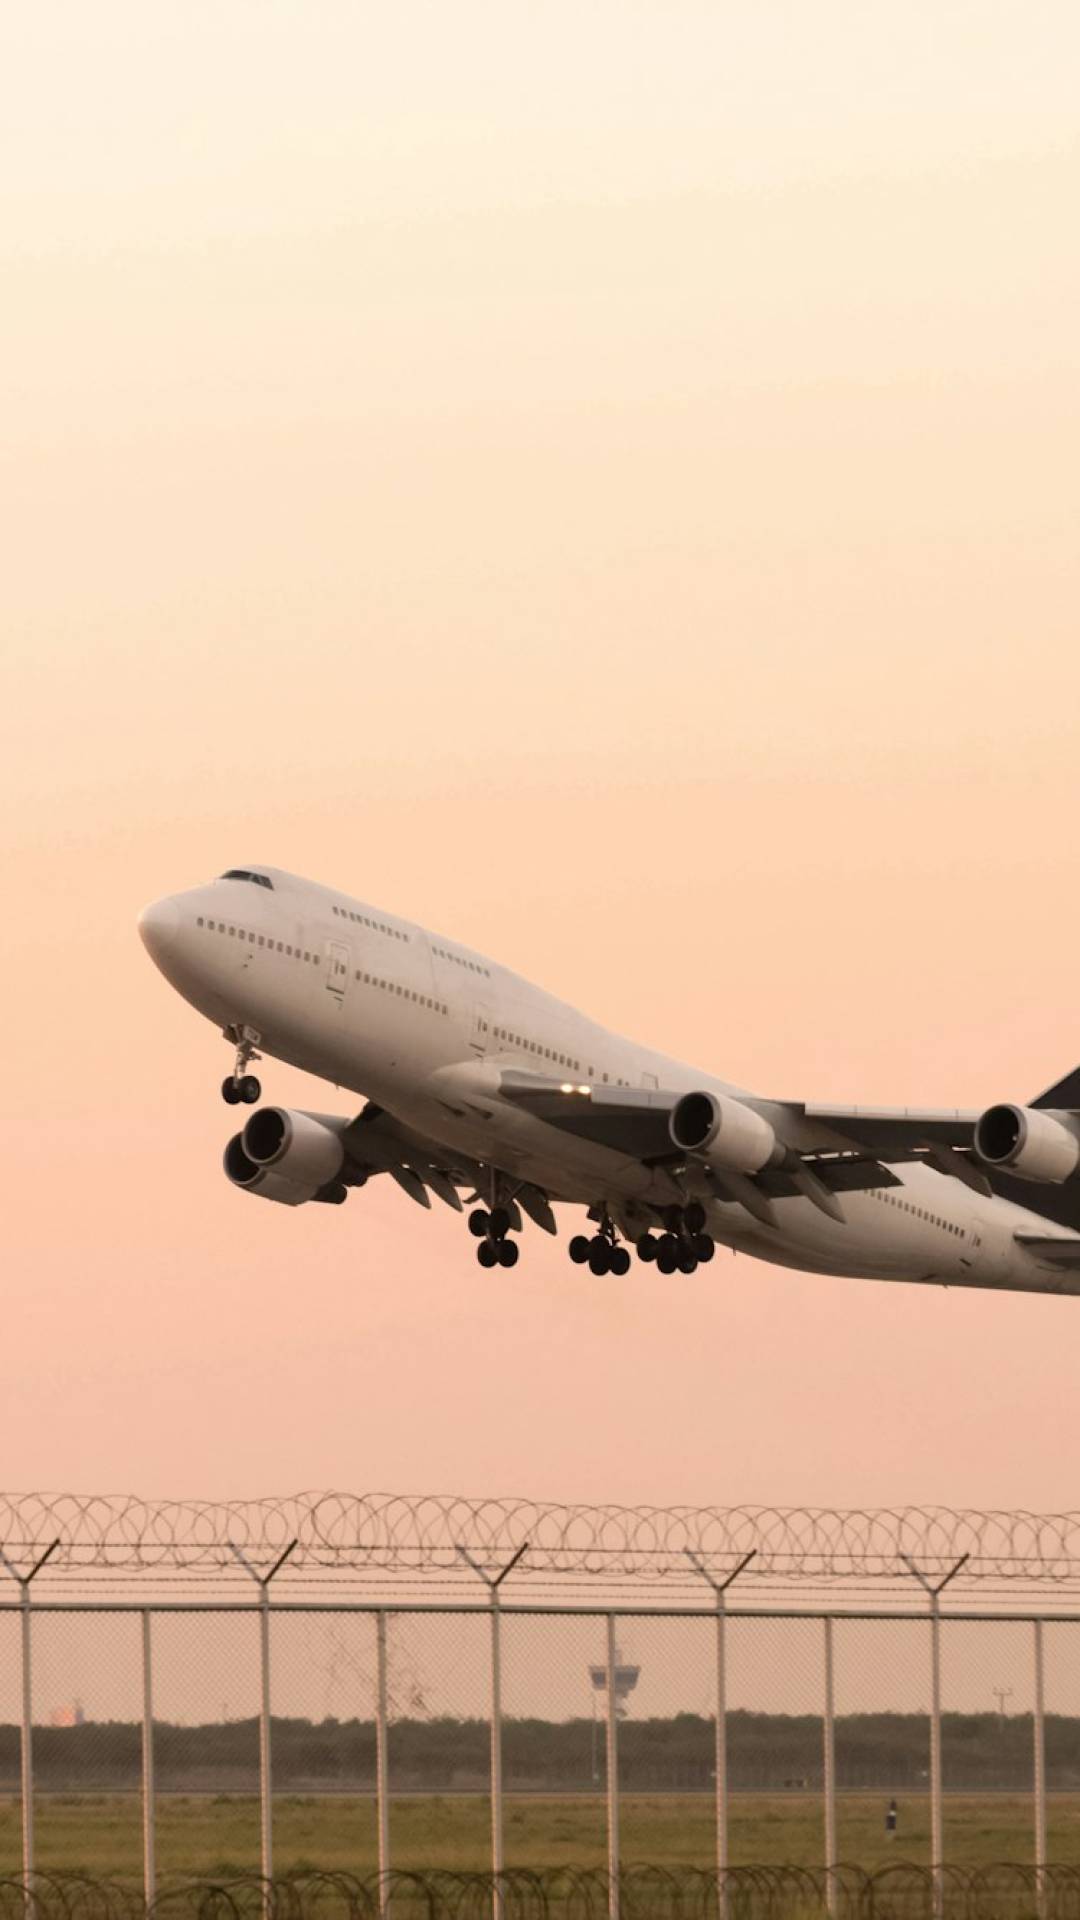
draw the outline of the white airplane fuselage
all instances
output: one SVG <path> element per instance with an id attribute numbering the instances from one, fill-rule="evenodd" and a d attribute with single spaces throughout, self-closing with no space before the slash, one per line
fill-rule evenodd
<path id="1" fill-rule="evenodd" d="M 498 1070 L 515 1069 L 574 1085 L 739 1095 L 732 1084 L 612 1033 L 495 961 L 340 892 L 273 868 L 259 867 L 260 882 L 226 877 L 157 902 L 143 913 L 139 927 L 152 959 L 173 987 L 218 1029 L 251 1029 L 262 1052 L 367 1099 L 410 1130 L 541 1191 L 553 1201 L 625 1209 L 661 1208 L 672 1198 L 665 1170 L 567 1133 L 496 1097 Z M 775 1226 L 764 1224 L 735 1201 L 709 1199 L 708 1231 L 717 1241 L 768 1261 L 820 1273 L 954 1285 L 1066 1292 L 1080 1289 L 1080 1276 L 1053 1271 L 1015 1240 L 1017 1232 L 1047 1232 L 1047 1219 L 917 1161 L 895 1166 L 895 1186 L 841 1195 L 839 1220 L 798 1194 L 775 1201 Z"/>

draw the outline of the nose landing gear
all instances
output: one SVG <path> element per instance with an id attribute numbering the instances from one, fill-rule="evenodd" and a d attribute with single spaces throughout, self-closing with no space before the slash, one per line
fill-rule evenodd
<path id="1" fill-rule="evenodd" d="M 257 1077 L 247 1072 L 248 1063 L 261 1057 L 256 1050 L 261 1037 L 259 1033 L 249 1027 L 236 1025 L 225 1028 L 225 1037 L 234 1043 L 236 1051 L 233 1073 L 223 1081 L 221 1089 L 222 1098 L 228 1104 L 256 1104 L 261 1096 L 261 1083 Z"/>

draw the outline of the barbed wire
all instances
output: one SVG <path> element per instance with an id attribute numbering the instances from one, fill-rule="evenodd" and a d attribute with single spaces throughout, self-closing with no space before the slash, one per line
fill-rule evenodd
<path id="1" fill-rule="evenodd" d="M 928 1575 L 948 1571 L 966 1555 L 958 1583 L 1080 1583 L 1080 1511 L 1049 1514 L 920 1506 L 880 1509 L 571 1505 L 511 1498 L 316 1492 L 240 1501 L 149 1500 L 128 1494 L 0 1493 L 0 1546 L 17 1567 L 26 1568 L 55 1540 L 50 1569 L 207 1574 L 235 1563 L 234 1548 L 265 1569 L 294 1541 L 288 1572 L 461 1575 L 463 1547 L 479 1566 L 495 1573 L 527 1542 L 519 1574 L 671 1583 L 699 1579 L 693 1559 L 719 1578 L 752 1553 L 741 1580 L 762 1583 L 883 1582 L 910 1577 L 912 1562 Z"/>
<path id="2" fill-rule="evenodd" d="M 0 1873 L 0 1920 L 356 1920 L 381 1920 L 389 1909 L 404 1920 L 490 1920 L 496 1886 L 506 1920 L 609 1920 L 612 1878 L 604 1868 L 567 1865 L 537 1869 L 511 1868 L 496 1877 L 489 1872 L 435 1868 L 395 1870 L 383 1875 L 307 1867 L 266 1880 L 252 1871 L 166 1881 L 148 1901 L 138 1882 L 75 1871 L 41 1872 L 28 1877 Z M 627 1865 L 618 1872 L 618 1910 L 633 1920 L 799 1920 L 831 1914 L 838 1920 L 1030 1920 L 1036 1912 L 1048 1920 L 1075 1920 L 1080 1908 L 1080 1868 L 1069 1865 L 1041 1866 L 1013 1861 L 942 1869 L 938 1876 L 927 1865 L 898 1861 L 872 1871 L 844 1863 L 830 1870 L 780 1864 L 736 1866 L 724 1870 L 687 1866 Z"/>

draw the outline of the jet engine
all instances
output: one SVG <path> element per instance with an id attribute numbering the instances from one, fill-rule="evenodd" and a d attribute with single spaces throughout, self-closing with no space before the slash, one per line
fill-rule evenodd
<path id="1" fill-rule="evenodd" d="M 1042 1110 L 1003 1104 L 986 1109 L 975 1125 L 974 1142 L 976 1153 L 988 1165 L 1008 1171 L 1020 1179 L 1044 1183 L 1061 1183 L 1068 1179 L 1080 1164 L 1080 1126 L 1071 1114 L 1057 1114 Z"/>
<path id="2" fill-rule="evenodd" d="M 750 1107 L 733 1097 L 707 1092 L 692 1092 L 683 1096 L 672 1110 L 669 1125 L 672 1142 L 683 1152 L 695 1154 L 718 1170 L 751 1174 L 782 1157 L 782 1150 L 770 1123 Z"/>
<path id="3" fill-rule="evenodd" d="M 347 1190 L 339 1178 L 346 1156 L 342 1137 L 349 1123 L 343 1118 L 267 1106 L 252 1115 L 241 1134 L 234 1136 L 225 1149 L 224 1167 L 230 1181 L 241 1188 L 286 1205 L 298 1205 L 314 1199 L 338 1202 L 345 1199 Z"/>

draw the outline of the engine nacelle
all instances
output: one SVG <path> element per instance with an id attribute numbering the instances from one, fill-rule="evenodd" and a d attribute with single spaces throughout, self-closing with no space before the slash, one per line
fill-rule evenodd
<path id="1" fill-rule="evenodd" d="M 669 1129 L 673 1144 L 683 1152 L 695 1154 L 721 1171 L 754 1174 L 781 1155 L 774 1129 L 765 1118 L 736 1098 L 707 1092 L 691 1092 L 678 1101 L 670 1116 Z"/>
<path id="2" fill-rule="evenodd" d="M 224 1163 L 227 1176 L 236 1186 L 283 1204 L 298 1205 L 314 1199 L 344 1200 L 347 1190 L 338 1179 L 346 1157 L 342 1137 L 350 1122 L 337 1116 L 316 1115 L 296 1110 L 266 1107 L 251 1115 L 241 1135 L 234 1136 L 225 1150 Z"/>
<path id="3" fill-rule="evenodd" d="M 1059 1184 L 1070 1178 L 1080 1164 L 1080 1128 L 1072 1115 L 1003 1104 L 986 1109 L 975 1125 L 974 1142 L 976 1153 L 988 1165 L 1007 1170 L 1017 1177 L 1034 1182 Z"/>

